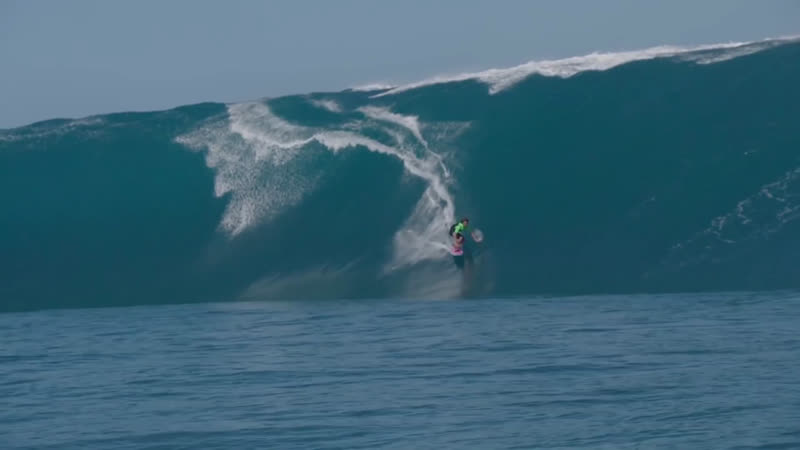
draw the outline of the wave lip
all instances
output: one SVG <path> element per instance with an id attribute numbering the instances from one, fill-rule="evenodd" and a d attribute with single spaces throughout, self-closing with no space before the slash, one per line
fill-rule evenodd
<path id="1" fill-rule="evenodd" d="M 397 84 L 385 83 L 370 83 L 349 88 L 348 90 L 355 92 L 370 92 L 388 90 L 397 87 Z"/>
<path id="2" fill-rule="evenodd" d="M 389 86 L 385 85 L 368 85 L 358 89 L 364 91 L 383 90 L 371 97 L 375 98 L 388 96 L 432 85 L 472 80 L 477 80 L 488 85 L 490 94 L 495 94 L 509 88 L 524 79 L 535 74 L 551 77 L 567 78 L 586 71 L 604 71 L 630 62 L 698 53 L 695 61 L 701 64 L 719 62 L 753 53 L 800 38 L 800 36 L 787 36 L 789 37 L 767 39 L 762 41 L 735 42 L 690 46 L 658 46 L 640 50 L 617 52 L 594 52 L 586 55 L 553 60 L 532 61 L 509 68 L 494 68 L 479 72 L 450 75 L 437 76 L 420 81 L 402 85 Z M 711 57 L 705 52 L 715 52 Z"/>

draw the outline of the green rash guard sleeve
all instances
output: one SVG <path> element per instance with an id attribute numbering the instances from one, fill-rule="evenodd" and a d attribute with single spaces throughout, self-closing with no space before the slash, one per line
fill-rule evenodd
<path id="1" fill-rule="evenodd" d="M 463 233 L 463 232 L 466 228 L 463 223 L 458 223 L 455 228 L 453 234 L 459 233 Z"/>

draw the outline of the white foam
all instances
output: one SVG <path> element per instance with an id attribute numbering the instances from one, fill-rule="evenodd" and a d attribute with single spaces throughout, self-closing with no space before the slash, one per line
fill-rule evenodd
<path id="1" fill-rule="evenodd" d="M 425 150 L 430 150 L 429 143 L 423 136 L 422 127 L 417 116 L 408 116 L 394 113 L 385 108 L 369 106 L 359 108 L 360 112 L 375 120 L 396 124 L 410 132 Z M 440 161 L 439 164 L 445 178 L 450 178 L 450 172 L 444 163 L 443 157 L 438 153 L 430 151 L 428 155 Z M 400 135 L 392 133 L 396 140 L 401 143 L 404 142 L 404 138 Z M 441 133 L 437 137 L 443 137 L 446 133 Z"/>
<path id="2" fill-rule="evenodd" d="M 347 148 L 362 147 L 371 151 L 394 156 L 401 160 L 406 171 L 426 181 L 428 185 L 414 212 L 395 237 L 395 260 L 389 265 L 394 268 L 428 259 L 440 258 L 443 254 L 432 244 L 443 241 L 448 224 L 454 220 L 454 202 L 444 183 L 440 174 L 440 161 L 435 158 L 417 157 L 413 149 L 392 147 L 363 136 L 344 131 L 337 132 L 325 132 L 312 137 L 331 150 L 338 151 Z"/>
<path id="3" fill-rule="evenodd" d="M 386 83 L 372 83 L 370 84 L 362 85 L 360 86 L 352 87 L 348 90 L 359 92 L 369 92 L 394 88 L 397 85 Z"/>
<path id="4" fill-rule="evenodd" d="M 231 195 L 221 224 L 222 228 L 234 236 L 272 217 L 287 207 L 294 205 L 315 186 L 319 175 L 312 172 L 302 164 L 310 158 L 311 143 L 317 143 L 334 154 L 347 149 L 360 148 L 400 159 L 407 173 L 424 181 L 426 187 L 412 214 L 395 234 L 393 241 L 394 257 L 385 269 L 389 271 L 423 261 L 447 257 L 447 252 L 442 250 L 448 243 L 445 231 L 454 220 L 454 201 L 446 186 L 449 173 L 441 156 L 430 150 L 422 132 L 422 126 L 416 117 L 399 115 L 383 108 L 364 108 L 362 112 L 367 120 L 346 122 L 337 129 L 321 129 L 294 125 L 274 115 L 266 104 L 259 103 L 229 105 L 227 120 L 215 122 L 193 133 L 177 138 L 178 142 L 193 148 L 207 149 L 206 164 L 215 171 L 215 195 Z M 379 125 L 393 142 L 385 143 L 365 136 L 359 132 Z M 434 133 L 439 138 L 446 136 L 446 132 Z"/>
<path id="5" fill-rule="evenodd" d="M 413 212 L 393 238 L 393 259 L 384 269 L 388 272 L 427 260 L 434 260 L 449 256 L 449 243 L 446 232 L 449 227 L 455 220 L 454 205 L 449 195 L 443 198 L 433 187 L 429 187 L 417 203 Z"/>
<path id="6" fill-rule="evenodd" d="M 800 219 L 800 199 L 793 193 L 800 178 L 800 167 L 786 173 L 777 180 L 764 185 L 755 193 L 738 202 L 734 208 L 726 214 L 718 216 L 712 219 L 710 226 L 690 239 L 675 246 L 677 248 L 684 248 L 709 236 L 725 244 L 732 244 L 753 239 L 768 236 L 780 230 L 789 222 Z"/>
<path id="7" fill-rule="evenodd" d="M 412 133 L 415 138 L 427 149 L 428 148 L 428 144 L 421 134 L 419 121 L 417 116 L 406 116 L 394 113 L 385 108 L 375 107 L 370 106 L 359 108 L 359 111 L 367 116 L 377 120 L 389 122 L 402 126 Z"/>
<path id="8" fill-rule="evenodd" d="M 57 125 L 48 124 L 42 125 L 38 125 L 34 124 L 10 129 L 0 130 L 0 141 L 5 142 L 15 142 L 23 140 L 43 139 L 52 136 L 59 136 L 79 130 L 90 135 L 99 135 L 102 131 L 101 126 L 105 124 L 104 118 L 97 116 L 91 116 L 83 118 L 68 120 Z M 84 130 L 81 128 L 90 128 L 90 130 Z"/>
<path id="9" fill-rule="evenodd" d="M 257 160 L 268 160 L 276 165 L 281 165 L 291 160 L 296 155 L 300 148 L 307 144 L 310 140 L 305 129 L 288 123 L 273 114 L 266 105 L 259 103 L 252 103 L 248 104 L 238 104 L 229 107 L 230 125 L 230 131 L 240 136 L 246 141 L 252 145 Z"/>
<path id="10" fill-rule="evenodd" d="M 698 64 L 704 65 L 717 63 L 756 53 L 769 48 L 775 47 L 784 43 L 786 41 L 776 40 L 772 40 L 756 43 L 751 43 L 735 47 L 716 48 L 705 51 L 690 52 L 682 56 L 684 60 L 696 62 Z"/>
<path id="11" fill-rule="evenodd" d="M 281 211 L 286 207 L 297 203 L 316 182 L 316 178 L 292 163 L 300 154 L 300 149 L 310 141 L 309 133 L 303 128 L 295 126 L 273 115 L 267 106 L 260 103 L 247 103 L 228 106 L 228 120 L 214 123 L 191 134 L 179 137 L 177 141 L 192 148 L 206 150 L 206 165 L 215 170 L 215 193 L 218 197 L 228 194 L 232 195 L 220 225 L 232 235 L 236 235 Z"/>
<path id="12" fill-rule="evenodd" d="M 342 112 L 342 108 L 338 103 L 333 100 L 329 99 L 313 99 L 309 101 L 313 104 L 313 105 L 317 107 L 331 112 L 338 113 Z"/>
<path id="13" fill-rule="evenodd" d="M 431 85 L 470 80 L 475 80 L 488 84 L 490 94 L 495 94 L 510 87 L 529 76 L 536 74 L 545 76 L 566 78 L 585 71 L 603 71 L 630 62 L 714 50 L 719 50 L 712 58 L 699 57 L 696 61 L 703 64 L 718 62 L 756 52 L 768 47 L 798 38 L 793 36 L 779 39 L 770 39 L 759 42 L 735 42 L 685 47 L 679 46 L 659 46 L 641 50 L 617 52 L 595 52 L 587 55 L 555 60 L 532 61 L 515 67 L 499 69 L 490 69 L 480 72 L 454 75 L 438 76 L 421 81 L 392 87 L 372 96 L 374 98 L 387 96 Z"/>

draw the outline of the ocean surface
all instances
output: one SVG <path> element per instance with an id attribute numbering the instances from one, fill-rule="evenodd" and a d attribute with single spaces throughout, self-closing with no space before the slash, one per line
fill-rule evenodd
<path id="1" fill-rule="evenodd" d="M 668 46 L 620 53 L 602 53 L 392 86 L 370 86 L 229 104 L 203 103 L 166 110 L 47 120 L 0 133 L 0 449 L 146 449 L 567 448 L 800 449 L 800 55 L 800 39 L 783 39 L 682 48 Z M 468 240 L 464 257 L 450 255 L 448 229 L 462 215 L 486 236 L 481 244 Z"/>
<path id="2" fill-rule="evenodd" d="M 267 301 L 38 311 L 0 315 L 0 447 L 4 449 L 425 449 L 458 448 L 523 449 L 800 449 L 800 294 L 719 293 L 699 295 L 599 296 L 433 301 L 429 300 Z"/>

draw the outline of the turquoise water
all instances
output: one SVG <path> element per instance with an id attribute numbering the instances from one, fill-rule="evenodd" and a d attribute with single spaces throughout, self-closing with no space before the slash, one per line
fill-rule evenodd
<path id="1" fill-rule="evenodd" d="M 800 339 L 796 333 L 800 317 L 800 297 L 791 293 L 527 298 L 500 300 L 408 301 L 398 300 L 258 302 L 39 311 L 0 315 L 0 440 L 4 449 L 125 449 L 193 448 L 216 449 L 267 448 L 284 449 L 427 448 L 756 449 L 800 448 Z"/>
<path id="2" fill-rule="evenodd" d="M 800 43 L 789 40 L 691 50 L 657 49 L 530 64 L 515 68 L 397 88 L 302 94 L 238 104 L 202 104 L 155 112 L 114 114 L 76 119 L 58 119 L 0 132 L 0 311 L 56 308 L 242 300 L 361 298 L 487 298 L 534 295 L 800 289 L 800 183 Z M 487 236 L 482 245 L 467 242 L 468 256 L 455 262 L 447 250 L 449 225 L 465 214 Z"/>
<path id="3" fill-rule="evenodd" d="M 399 86 L 304 94 L 233 104 L 204 103 L 170 110 L 51 120 L 0 133 L 0 449 L 373 448 L 650 448 L 755 449 L 800 448 L 800 295 L 800 41 L 780 40 L 690 49 L 662 48 L 525 64 L 518 67 Z M 466 214 L 485 235 L 483 243 L 467 242 L 463 258 L 448 254 L 450 224 Z"/>

